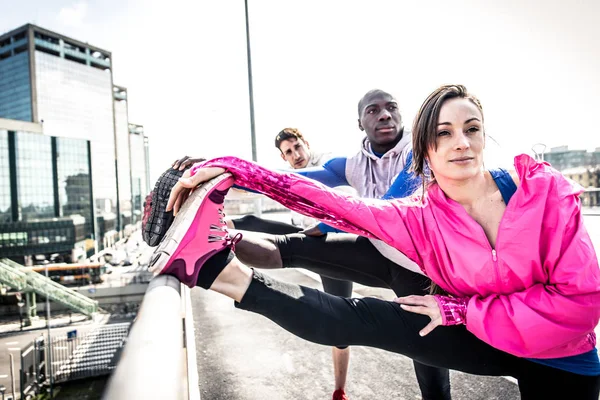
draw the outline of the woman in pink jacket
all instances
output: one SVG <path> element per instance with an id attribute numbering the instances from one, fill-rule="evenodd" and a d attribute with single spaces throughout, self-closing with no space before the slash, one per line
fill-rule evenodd
<path id="1" fill-rule="evenodd" d="M 175 275 L 185 283 L 215 290 L 235 300 L 237 307 L 262 314 L 297 336 L 325 345 L 365 345 L 400 353 L 426 364 L 482 375 L 510 375 L 518 379 L 522 398 L 566 398 L 598 400 L 600 389 L 600 368 L 594 332 L 600 317 L 600 272 L 595 251 L 583 224 L 578 196 L 582 191 L 545 163 L 540 163 L 525 154 L 515 158 L 515 173 L 483 169 L 484 121 L 480 102 L 461 85 L 447 85 L 435 90 L 422 105 L 413 125 L 414 171 L 421 176 L 431 170 L 431 180 L 422 197 L 389 201 L 360 199 L 341 194 L 300 176 L 271 171 L 246 161 L 227 156 L 195 165 L 173 189 L 168 208 L 179 213 L 151 263 L 154 271 Z M 222 220 L 223 198 L 233 183 L 264 193 L 292 209 L 321 220 L 343 230 L 384 241 L 413 259 L 438 287 L 436 296 L 411 296 L 388 302 L 372 298 L 344 299 L 296 285 L 279 282 L 241 264 L 230 250 L 239 238 L 228 235 Z M 199 183 L 211 181 L 190 193 Z"/>

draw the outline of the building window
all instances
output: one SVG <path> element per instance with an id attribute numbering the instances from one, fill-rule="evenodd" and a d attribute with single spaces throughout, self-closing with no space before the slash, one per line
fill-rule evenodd
<path id="1" fill-rule="evenodd" d="M 18 201 L 20 209 L 20 219 L 24 221 L 55 216 L 52 163 L 51 137 L 34 133 L 16 132 L 15 138 L 16 142 Z"/>
<path id="2" fill-rule="evenodd" d="M 9 164 L 8 131 L 0 130 L 0 223 L 10 222 L 12 220 L 11 203 L 10 169 Z"/>
<path id="3" fill-rule="evenodd" d="M 90 189 L 91 181 L 89 167 L 88 143 L 87 140 L 66 138 L 56 138 L 57 150 L 57 163 L 60 216 L 72 216 L 77 215 L 82 216 L 85 220 L 85 237 L 90 238 L 92 234 L 92 205 Z"/>
<path id="4" fill-rule="evenodd" d="M 32 121 L 31 106 L 31 93 L 28 51 L 23 53 L 10 57 L 0 61 L 0 117 L 4 118 L 28 121 Z"/>

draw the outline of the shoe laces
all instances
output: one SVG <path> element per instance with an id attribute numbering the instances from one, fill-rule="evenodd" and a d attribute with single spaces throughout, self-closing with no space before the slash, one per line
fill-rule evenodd
<path id="1" fill-rule="evenodd" d="M 232 237 L 231 236 L 228 231 L 224 220 L 225 214 L 221 208 L 218 209 L 219 217 L 219 225 L 213 224 L 210 225 L 210 231 L 215 231 L 218 233 L 210 233 L 208 239 L 209 243 L 220 241 L 225 241 L 225 246 L 230 248 L 235 252 L 235 246 L 243 237 L 242 233 L 238 232 L 237 234 Z"/>
<path id="2" fill-rule="evenodd" d="M 237 234 L 232 237 L 228 234 L 226 239 L 226 246 L 230 247 L 232 251 L 235 251 L 235 245 L 242 240 L 243 236 L 241 232 L 238 232 Z"/>

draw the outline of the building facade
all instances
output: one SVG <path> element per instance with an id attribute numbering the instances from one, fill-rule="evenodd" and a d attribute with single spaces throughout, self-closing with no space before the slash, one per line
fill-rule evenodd
<path id="1" fill-rule="evenodd" d="M 0 223 L 12 224 L 61 218 L 83 222 L 75 238 L 95 241 L 96 250 L 117 240 L 128 225 L 135 222 L 134 214 L 141 215 L 142 202 L 133 203 L 133 182 L 139 180 L 138 191 L 147 191 L 147 140 L 141 131 L 141 149 L 132 147 L 128 110 L 127 89 L 113 84 L 111 52 L 30 24 L 28 24 L 0 36 L 0 117 L 8 127 L 0 128 Z M 138 160 L 140 151 L 144 153 L 143 164 L 144 172 L 133 171 L 132 159 Z M 31 124 L 18 129 L 19 121 Z"/>
<path id="2" fill-rule="evenodd" d="M 561 171 L 564 175 L 581 185 L 586 190 L 581 196 L 582 205 L 586 207 L 600 207 L 600 166 L 588 166 L 586 167 L 582 167 L 568 168 Z"/>
<path id="3" fill-rule="evenodd" d="M 551 150 L 543 155 L 545 161 L 549 162 L 554 168 L 560 171 L 573 168 L 584 167 L 594 167 L 600 164 L 600 149 L 598 148 L 593 151 L 579 150 L 569 150 L 567 146 L 561 146 L 559 147 L 551 148 Z"/>
<path id="4" fill-rule="evenodd" d="M 44 135 L 40 124 L 12 120 L 0 119 L 0 236 L 0 257 L 12 257 L 23 261 L 24 257 L 39 254 L 62 253 L 66 255 L 63 259 L 79 258 L 94 250 L 93 227 L 91 162 L 90 142 L 84 139 L 64 138 Z"/>
<path id="5" fill-rule="evenodd" d="M 134 210 L 133 223 L 141 221 L 142 215 L 143 204 L 145 197 L 150 192 L 149 177 L 148 143 L 148 139 L 144 134 L 144 129 L 142 125 L 133 124 L 129 124 L 129 137 L 131 160 L 132 192 L 132 206 Z"/>
<path id="6" fill-rule="evenodd" d="M 118 183 L 118 202 L 120 211 L 118 221 L 119 231 L 121 231 L 128 225 L 132 223 L 132 211 L 131 168 L 129 136 L 128 108 L 127 89 L 119 86 L 114 86 L 113 91 L 114 102 L 115 122 L 116 163 Z"/>
<path id="7" fill-rule="evenodd" d="M 596 148 L 594 151 L 578 150 L 569 150 L 567 145 L 553 148 L 548 152 L 543 155 L 544 161 L 548 162 L 556 169 L 560 171 L 567 177 L 581 185 L 586 191 L 581 195 L 582 205 L 586 207 L 600 207 L 600 148 Z"/>

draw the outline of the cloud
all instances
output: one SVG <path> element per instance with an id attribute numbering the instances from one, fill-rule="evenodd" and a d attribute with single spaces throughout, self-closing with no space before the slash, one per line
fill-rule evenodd
<path id="1" fill-rule="evenodd" d="M 69 7 L 63 7 L 60 11 L 58 16 L 58 20 L 63 24 L 67 26 L 77 27 L 83 25 L 84 20 L 86 16 L 88 7 L 85 1 L 80 2 L 76 3 Z"/>

